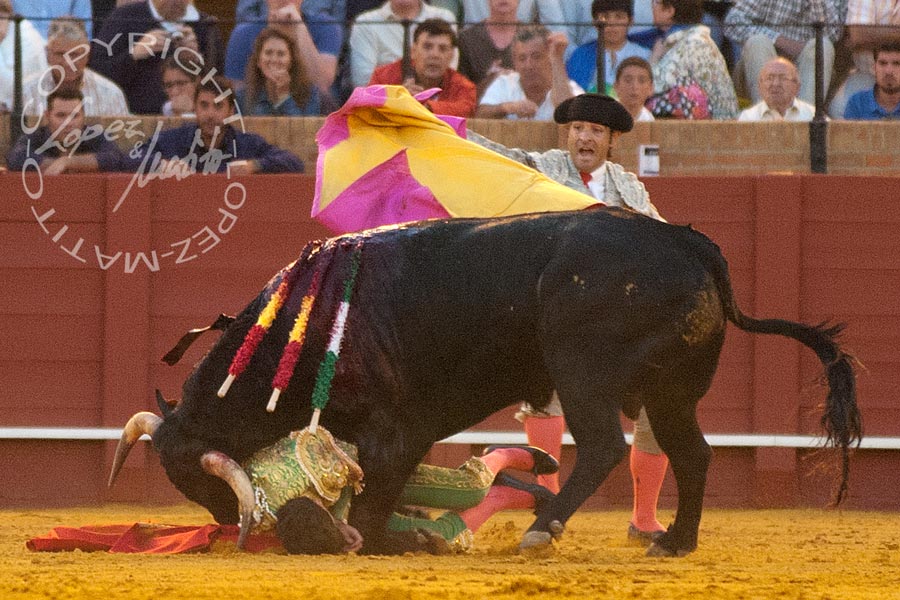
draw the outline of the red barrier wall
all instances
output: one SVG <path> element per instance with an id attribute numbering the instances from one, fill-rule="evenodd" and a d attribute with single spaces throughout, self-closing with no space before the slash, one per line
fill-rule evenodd
<path id="1" fill-rule="evenodd" d="M 0 323 L 6 343 L 0 346 L 0 426 L 120 427 L 134 411 L 156 410 L 153 389 L 177 398 L 183 380 L 214 338 L 199 341 L 175 368 L 158 360 L 188 328 L 207 325 L 219 312 L 238 313 L 277 269 L 294 259 L 306 240 L 327 232 L 308 218 L 314 183 L 312 176 L 261 176 L 232 181 L 218 176 L 154 182 L 128 190 L 118 211 L 112 212 L 131 180 L 129 175 L 62 176 L 45 180 L 40 195 L 38 179 L 0 173 L 0 277 Z M 655 203 L 671 222 L 692 224 L 718 242 L 729 259 L 736 297 L 746 313 L 816 322 L 832 318 L 850 323 L 844 340 L 868 368 L 859 377 L 859 395 L 868 435 L 900 436 L 900 378 L 894 350 L 900 341 L 900 307 L 895 297 L 900 277 L 900 241 L 894 232 L 900 219 L 892 209 L 900 187 L 900 179 L 815 176 L 766 176 L 719 178 L 666 177 L 645 180 Z M 817 433 L 820 367 L 814 356 L 794 342 L 772 337 L 750 336 L 730 327 L 717 376 L 699 411 L 706 433 Z M 170 501 L 179 499 L 146 443 L 135 448 L 114 491 L 105 490 L 114 442 L 0 440 L 2 454 L 0 506 L 74 504 L 107 500 Z M 719 506 L 772 506 L 825 503 L 829 479 L 807 475 L 806 451 L 778 448 L 717 448 L 706 501 Z M 865 450 L 854 457 L 852 506 L 900 509 L 892 483 L 900 477 L 900 452 Z M 622 505 L 631 502 L 628 469 L 620 465 L 592 502 L 596 505 Z M 432 451 L 432 461 L 452 463 L 467 456 L 472 448 L 445 446 Z M 519 429 L 509 409 L 481 424 L 482 429 Z M 663 505 L 674 506 L 674 481 L 666 480 Z M 566 449 L 566 472 L 575 449 Z"/>

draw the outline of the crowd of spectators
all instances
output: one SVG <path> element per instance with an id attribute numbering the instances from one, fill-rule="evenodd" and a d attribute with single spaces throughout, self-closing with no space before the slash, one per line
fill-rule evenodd
<path id="1" fill-rule="evenodd" d="M 158 115 L 199 118 L 194 101 L 205 80 L 224 74 L 234 92 L 235 110 L 244 115 L 297 116 L 325 115 L 338 108 L 355 87 L 377 84 L 403 85 L 433 112 L 466 117 L 549 120 L 558 104 L 586 90 L 617 96 L 637 120 L 668 118 L 808 121 L 815 117 L 816 23 L 822 22 L 825 108 L 832 119 L 894 119 L 900 115 L 900 0 L 430 0 L 239 0 L 228 39 L 222 34 L 227 19 L 200 11 L 191 0 L 125 0 L 93 24 L 90 0 L 0 0 L 0 112 L 13 109 L 14 39 L 11 15 L 21 14 L 22 111 L 31 115 L 50 114 L 47 101 L 54 92 L 67 91 L 58 104 L 66 106 L 73 91 L 81 95 L 79 112 L 85 116 Z M 604 81 L 597 81 L 597 57 L 602 52 Z"/>
<path id="2" fill-rule="evenodd" d="M 90 0 L 0 0 L 0 109 L 12 109 L 13 43 L 7 16 L 22 13 L 24 101 L 33 113 L 55 85 L 77 81 L 84 96 L 86 116 L 122 113 L 120 90 L 132 114 L 191 115 L 191 89 L 205 72 L 224 73 L 238 94 L 242 115 L 325 115 L 337 109 L 355 87 L 379 83 L 403 84 L 411 91 L 440 87 L 425 105 L 434 110 L 447 110 L 447 97 L 452 97 L 452 115 L 547 120 L 555 105 L 581 90 L 617 95 L 615 80 L 620 63 L 633 56 L 647 60 L 652 67 L 653 91 L 644 102 L 657 118 L 748 119 L 759 112 L 773 119 L 786 118 L 782 110 L 759 110 L 759 103 L 767 104 L 764 79 L 787 74 L 762 73 L 766 66 L 787 71 L 792 64 L 798 81 L 780 88 L 797 89 L 791 119 L 805 118 L 815 98 L 815 23 L 823 22 L 823 83 L 831 119 L 856 118 L 893 118 L 892 93 L 878 82 L 876 70 L 887 83 L 892 77 L 889 58 L 877 67 L 875 53 L 888 54 L 900 39 L 900 2 L 896 0 L 539 0 L 238 0 L 228 39 L 221 34 L 228 19 L 199 11 L 192 0 L 123 0 L 93 28 Z M 452 50 L 448 65 L 432 43 L 425 54 L 415 29 L 438 18 L 450 27 Z M 530 58 L 512 51 L 524 47 L 523 36 L 544 41 L 531 43 Z M 603 52 L 604 82 L 597 82 L 597 53 Z M 858 110 L 864 96 L 881 109 Z M 470 83 L 475 85 L 475 104 L 470 103 Z M 424 72 L 443 67 L 441 76 Z M 598 24 L 604 35 L 598 44 Z"/>

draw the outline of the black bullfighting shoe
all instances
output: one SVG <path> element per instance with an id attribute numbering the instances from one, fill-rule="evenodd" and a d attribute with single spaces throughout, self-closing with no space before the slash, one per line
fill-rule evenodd
<path id="1" fill-rule="evenodd" d="M 514 477 L 505 472 L 500 472 L 495 478 L 492 485 L 497 486 L 505 486 L 527 492 L 533 496 L 535 504 L 534 513 L 537 514 L 544 505 L 555 497 L 555 494 L 545 487 L 538 484 L 525 482 Z"/>
<path id="2" fill-rule="evenodd" d="M 649 546 L 665 533 L 665 530 L 649 531 L 639 530 L 634 524 L 629 523 L 627 534 L 628 539 L 644 546 Z"/>
<path id="3" fill-rule="evenodd" d="M 534 475 L 547 475 L 557 473 L 560 466 L 558 461 L 551 455 L 542 449 L 534 446 L 509 444 L 488 445 L 483 452 L 482 456 L 486 455 L 496 450 L 511 448 L 521 449 L 526 451 L 532 456 L 533 462 L 532 468 L 529 472 Z"/>

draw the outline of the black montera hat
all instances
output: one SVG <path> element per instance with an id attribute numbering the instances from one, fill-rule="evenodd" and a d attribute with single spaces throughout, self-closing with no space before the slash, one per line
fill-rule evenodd
<path id="1" fill-rule="evenodd" d="M 633 118 L 624 106 L 612 97 L 606 95 L 591 93 L 586 93 L 568 99 L 559 104 L 554 113 L 555 123 L 564 124 L 574 121 L 585 121 L 599 124 L 609 127 L 612 131 L 629 132 L 633 127 Z"/>

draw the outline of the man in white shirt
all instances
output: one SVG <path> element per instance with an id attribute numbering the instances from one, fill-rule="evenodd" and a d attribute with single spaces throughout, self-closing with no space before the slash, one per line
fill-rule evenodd
<path id="1" fill-rule="evenodd" d="M 551 33 L 542 25 L 532 25 L 520 28 L 512 45 L 513 72 L 499 75 L 486 89 L 475 114 L 476 118 L 493 118 L 551 120 L 555 109 L 565 100 L 583 92 L 579 85 L 568 78 L 564 61 L 565 50 L 568 45 L 568 39 L 564 33 Z"/>
<path id="2" fill-rule="evenodd" d="M 48 29 L 47 54 L 48 69 L 41 73 L 31 75 L 23 84 L 23 113 L 31 115 L 41 114 L 45 108 L 47 96 L 63 85 L 82 92 L 84 99 L 84 112 L 86 116 L 129 115 L 127 103 L 122 91 L 115 83 L 90 69 L 86 68 L 90 55 L 91 45 L 82 22 L 65 18 L 52 20 Z"/>
<path id="3" fill-rule="evenodd" d="M 790 121 L 809 122 L 815 115 L 815 106 L 796 98 L 800 88 L 800 82 L 798 70 L 792 62 L 782 57 L 777 57 L 765 63 L 760 73 L 758 85 L 762 98 L 760 102 L 741 112 L 738 121 Z"/>
<path id="4" fill-rule="evenodd" d="M 14 70 L 15 59 L 14 52 L 14 23 L 8 17 L 12 16 L 13 12 L 10 0 L 0 0 L 0 112 L 12 110 L 13 104 Z M 39 32 L 30 21 L 24 18 L 21 22 L 22 56 L 22 74 L 23 80 L 33 74 L 44 72 L 47 66 L 44 49 L 44 41 Z"/>
<path id="5" fill-rule="evenodd" d="M 390 0 L 379 8 L 359 14 L 353 24 L 349 39 L 351 80 L 354 87 L 367 85 L 376 67 L 396 61 L 404 55 L 402 22 L 407 19 L 415 24 L 434 18 L 441 19 L 452 24 L 455 31 L 456 17 L 451 11 L 426 4 L 421 0 Z M 455 53 L 450 67 L 456 69 L 458 63 L 458 53 Z M 411 44 L 413 28 L 412 26 L 409 37 Z"/>
<path id="6" fill-rule="evenodd" d="M 566 9 L 564 5 L 570 2 L 581 2 L 585 0 L 566 0 L 566 2 L 559 2 L 559 0 L 520 0 L 517 8 L 516 19 L 524 23 L 538 22 L 548 24 L 552 24 L 551 29 L 555 31 L 564 31 L 563 25 L 566 21 Z M 473 24 L 486 20 L 489 15 L 489 0 L 461 0 L 463 7 L 463 18 L 466 24 Z"/>

